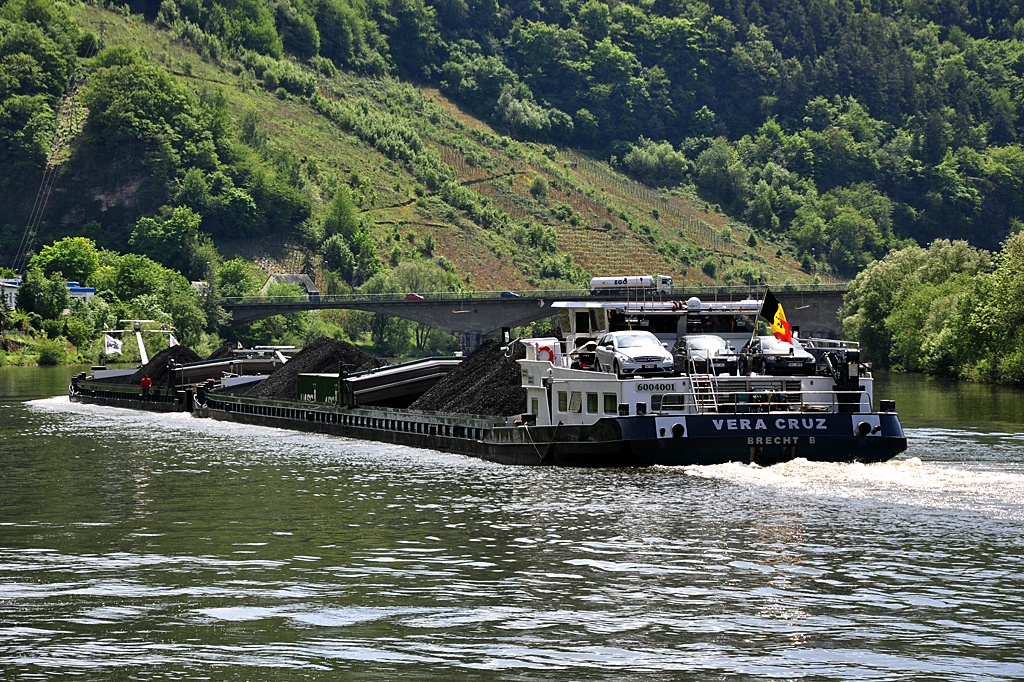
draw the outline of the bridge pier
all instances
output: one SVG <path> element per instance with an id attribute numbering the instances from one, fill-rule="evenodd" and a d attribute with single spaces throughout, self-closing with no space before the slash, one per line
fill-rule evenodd
<path id="1" fill-rule="evenodd" d="M 475 350 L 481 345 L 483 336 L 481 332 L 476 330 L 465 330 L 458 333 L 459 349 L 463 356 L 467 356 Z"/>

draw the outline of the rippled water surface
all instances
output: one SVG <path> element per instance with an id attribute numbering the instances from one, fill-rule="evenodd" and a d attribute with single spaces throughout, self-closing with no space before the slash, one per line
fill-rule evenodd
<path id="1" fill-rule="evenodd" d="M 743 465 L 635 470 L 590 470 L 508 467 L 425 450 L 69 403 L 63 393 L 70 369 L 3 369 L 0 382 L 0 678 L 171 679 L 318 679 L 643 680 L 1018 680 L 1024 678 L 1024 540 L 1024 436 L 1021 392 L 895 376 L 880 381 L 878 397 L 896 396 L 910 439 L 910 450 L 895 461 L 877 465 L 823 465 L 797 461 L 767 469 Z"/>

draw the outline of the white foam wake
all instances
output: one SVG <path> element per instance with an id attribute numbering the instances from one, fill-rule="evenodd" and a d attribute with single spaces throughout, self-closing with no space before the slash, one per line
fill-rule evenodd
<path id="1" fill-rule="evenodd" d="M 742 485 L 768 488 L 798 494 L 844 498 L 875 499 L 916 505 L 984 510 L 999 516 L 1024 518 L 1024 475 L 1013 470 L 1015 466 L 1011 464 L 959 462 L 955 463 L 933 463 L 911 458 L 867 465 L 858 463 L 846 464 L 811 462 L 802 458 L 768 467 L 735 463 L 718 465 L 686 467 L 689 476 L 730 481 Z"/>

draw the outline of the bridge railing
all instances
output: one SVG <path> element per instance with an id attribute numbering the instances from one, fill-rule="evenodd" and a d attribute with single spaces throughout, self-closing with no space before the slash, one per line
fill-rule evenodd
<path id="1" fill-rule="evenodd" d="M 229 305 L 248 304 L 271 304 L 319 302 L 323 303 L 412 301 L 429 300 L 446 300 L 450 301 L 499 299 L 514 294 L 511 298 L 572 298 L 590 295 L 586 288 L 577 290 L 522 290 L 516 291 L 426 292 L 414 294 L 420 298 L 408 299 L 406 293 L 355 294 L 323 295 L 261 296 L 225 297 L 222 302 Z"/>
<path id="2" fill-rule="evenodd" d="M 224 305 L 262 305 L 323 303 L 387 302 L 408 301 L 462 301 L 506 298 L 557 299 L 588 297 L 591 293 L 586 289 L 566 289 L 562 290 L 518 290 L 488 291 L 424 292 L 413 294 L 418 298 L 408 299 L 409 294 L 403 293 L 314 295 L 224 297 Z M 670 294 L 663 294 L 661 298 L 684 298 L 692 296 L 727 295 L 733 296 L 740 295 L 758 298 L 763 293 L 764 285 L 725 285 L 721 286 L 675 286 Z M 804 292 L 808 293 L 843 292 L 847 290 L 847 283 L 828 283 L 824 284 L 772 284 L 771 289 L 776 292 Z"/>
<path id="3" fill-rule="evenodd" d="M 695 295 L 699 297 L 703 294 L 744 294 L 749 292 L 753 297 L 758 298 L 764 293 L 765 284 L 743 285 L 723 285 L 677 286 L 673 288 L 673 296 L 688 296 Z M 794 292 L 817 293 L 834 292 L 845 293 L 848 289 L 848 283 L 841 282 L 837 283 L 799 284 L 787 284 L 769 283 L 769 288 L 774 292 Z"/>

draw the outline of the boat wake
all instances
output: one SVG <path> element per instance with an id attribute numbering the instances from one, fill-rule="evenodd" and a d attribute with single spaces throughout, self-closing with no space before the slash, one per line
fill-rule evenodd
<path id="1" fill-rule="evenodd" d="M 65 395 L 25 402 L 28 409 L 65 416 L 59 428 L 62 433 L 109 439 L 130 439 L 137 444 L 148 444 L 159 450 L 172 441 L 181 443 L 186 433 L 192 451 L 197 453 L 236 450 L 237 457 L 252 461 L 271 461 L 304 457 L 311 460 L 328 460 L 378 465 L 385 461 L 391 467 L 421 467 L 427 464 L 442 466 L 495 466 L 489 463 L 439 451 L 265 426 L 198 418 L 187 412 L 152 412 L 109 406 L 70 402 Z"/>
<path id="2" fill-rule="evenodd" d="M 685 472 L 692 477 L 722 480 L 751 487 L 770 489 L 794 495 L 883 502 L 946 509 L 968 510 L 995 518 L 1024 519 L 1024 475 L 1010 466 L 996 466 L 966 462 L 929 462 L 913 455 L 909 458 L 874 464 L 821 463 L 800 459 L 767 467 L 734 463 L 719 465 L 686 467 Z"/>
<path id="3" fill-rule="evenodd" d="M 688 477 L 725 481 L 755 489 L 780 492 L 788 495 L 910 505 L 927 508 L 967 510 L 989 518 L 1024 519 L 1024 467 L 1006 458 L 993 459 L 992 451 L 1017 446 L 1023 434 L 939 431 L 933 430 L 909 430 L 910 449 L 903 458 L 879 464 L 822 463 L 799 459 L 767 467 L 737 463 L 682 468 Z M 187 413 L 159 413 L 69 402 L 64 395 L 27 402 L 30 409 L 67 415 L 60 431 L 95 437 L 113 432 L 157 444 L 170 433 L 192 432 L 194 452 L 210 451 L 227 443 L 245 442 L 244 457 L 265 460 L 302 456 L 397 467 L 489 467 L 494 465 L 470 458 L 429 450 L 280 429 L 195 418 Z M 678 472 L 678 468 L 653 468 Z"/>

